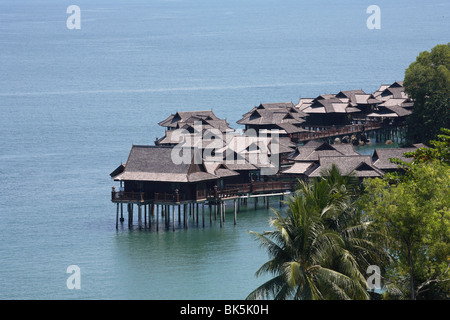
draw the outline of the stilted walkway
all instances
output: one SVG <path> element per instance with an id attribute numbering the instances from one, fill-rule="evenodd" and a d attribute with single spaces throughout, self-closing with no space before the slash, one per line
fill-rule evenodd
<path id="1" fill-rule="evenodd" d="M 116 201 L 116 229 L 119 229 L 119 224 L 124 225 L 125 220 L 124 213 L 127 217 L 127 225 L 130 229 L 136 226 L 134 220 L 137 212 L 137 226 L 139 230 L 152 230 L 156 231 L 165 230 L 188 229 L 191 227 L 200 227 L 204 228 L 208 225 L 212 225 L 218 221 L 221 229 L 226 222 L 226 212 L 233 212 L 233 224 L 237 225 L 237 217 L 241 210 L 242 205 L 249 208 L 248 199 L 254 199 L 253 204 L 255 211 L 258 207 L 259 202 L 262 202 L 265 207 L 269 208 L 271 202 L 271 198 L 277 198 L 279 206 L 281 207 L 284 196 L 290 194 L 290 190 L 274 193 L 247 194 L 218 198 L 212 198 L 202 201 L 191 201 L 182 203 L 145 201 Z"/>

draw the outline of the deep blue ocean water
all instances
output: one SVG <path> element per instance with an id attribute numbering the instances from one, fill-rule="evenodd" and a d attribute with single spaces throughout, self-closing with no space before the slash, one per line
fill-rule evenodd
<path id="1" fill-rule="evenodd" d="M 174 111 L 210 109 L 235 127 L 242 114 L 262 102 L 297 101 L 301 97 L 314 97 L 320 94 L 356 89 L 373 92 L 381 85 L 403 79 L 405 70 L 420 52 L 450 41 L 450 4 L 447 0 L 349 1 L 276 1 L 272 0 L 190 1 L 177 0 L 165 1 L 132 0 L 126 1 L 47 0 L 43 1 L 3 0 L 0 6 L 0 299 L 243 299 L 267 278 L 255 278 L 254 273 L 268 258 L 247 231 L 269 230 L 270 211 L 265 209 L 242 211 L 235 227 L 230 216 L 222 229 L 216 223 L 203 229 L 193 226 L 188 230 L 152 232 L 115 228 L 115 206 L 109 201 L 112 182 L 108 174 L 126 160 L 132 144 L 151 144 L 165 131 L 156 124 Z M 369 30 L 366 26 L 367 6 L 377 4 L 381 10 L 381 30 Z M 68 30 L 66 8 L 73 3 L 81 8 L 81 30 Z M 66 285 L 68 265 L 79 265 L 81 273 L 81 289 L 69 290 Z"/>

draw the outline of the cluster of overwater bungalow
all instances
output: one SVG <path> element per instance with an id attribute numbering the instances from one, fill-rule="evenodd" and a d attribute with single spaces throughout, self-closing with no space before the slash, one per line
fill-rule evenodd
<path id="1" fill-rule="evenodd" d="M 406 148 L 388 148 L 376 149 L 372 155 L 362 155 L 355 151 L 355 144 L 349 136 L 363 136 L 373 131 L 403 127 L 407 116 L 411 113 L 412 103 L 405 94 L 401 81 L 388 85 L 382 85 L 375 93 L 367 94 L 360 90 L 342 91 L 337 94 L 320 96 L 313 99 L 302 98 L 297 105 L 290 103 L 263 103 L 247 112 L 237 123 L 246 127 L 243 132 L 236 131 L 230 127 L 226 120 L 218 118 L 212 110 L 192 111 L 179 111 L 159 123 L 165 130 L 165 135 L 155 141 L 155 145 L 133 145 L 126 162 L 115 169 L 110 175 L 119 184 L 112 189 L 112 201 L 117 204 L 117 221 L 120 207 L 121 221 L 123 221 L 123 205 L 128 204 L 129 218 L 134 204 L 138 205 L 139 217 L 143 205 L 146 225 L 147 210 L 153 212 L 160 209 L 165 213 L 172 205 L 173 223 L 175 227 L 175 208 L 178 208 L 179 221 L 181 221 L 181 208 L 185 214 L 189 210 L 199 212 L 198 205 L 213 205 L 221 211 L 226 200 L 234 200 L 235 218 L 241 203 L 250 198 L 265 198 L 269 204 L 269 197 L 276 195 L 281 197 L 294 189 L 299 179 L 310 179 L 319 176 L 334 163 L 344 175 L 351 173 L 359 178 L 378 177 L 398 167 L 388 160 L 395 157 L 409 162 L 402 154 L 425 146 L 417 145 Z M 170 215 L 165 215 L 165 219 L 170 221 Z"/>

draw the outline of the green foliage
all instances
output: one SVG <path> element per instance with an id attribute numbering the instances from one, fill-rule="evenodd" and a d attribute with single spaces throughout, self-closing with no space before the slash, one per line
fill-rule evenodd
<path id="1" fill-rule="evenodd" d="M 252 232 L 269 254 L 270 258 L 258 271 L 257 275 L 268 273 L 275 276 L 251 293 L 247 299 L 270 298 L 285 299 L 369 299 L 365 277 L 365 271 L 370 264 L 380 266 L 385 291 L 383 295 L 384 299 L 450 299 L 450 174 L 449 157 L 450 129 L 443 129 L 437 140 L 431 142 L 432 147 L 418 150 L 410 154 L 415 159 L 410 163 L 403 163 L 406 175 L 386 175 L 382 178 L 366 179 L 361 187 L 356 178 L 343 176 L 335 166 L 320 178 L 307 182 L 301 181 L 300 186 L 287 202 L 288 209 L 285 215 L 274 210 L 275 216 L 271 221 L 272 230 L 261 234 Z"/>
<path id="2" fill-rule="evenodd" d="M 414 107 L 413 112 L 408 119 L 408 138 L 413 142 L 423 142 L 428 143 L 429 140 L 434 139 L 441 127 L 450 127 L 450 44 L 436 45 L 430 52 L 427 51 L 421 52 L 414 62 L 406 69 L 405 74 L 404 85 L 406 93 L 414 100 Z"/>
<path id="3" fill-rule="evenodd" d="M 370 224 L 360 213 L 356 206 L 357 192 L 357 182 L 351 177 L 343 177 L 334 166 L 324 177 L 308 182 L 301 181 L 299 188 L 287 202 L 288 208 L 286 217 L 274 209 L 275 217 L 270 221 L 274 230 L 261 233 L 252 232 L 269 254 L 270 259 L 257 271 L 257 275 L 268 273 L 275 276 L 250 294 L 247 299 L 269 298 L 280 299 L 369 299 L 365 274 L 368 265 L 382 262 L 382 257 L 387 257 L 385 253 L 373 244 L 369 230 Z"/>
<path id="4" fill-rule="evenodd" d="M 385 249 L 393 256 L 396 263 L 391 265 L 387 275 L 390 283 L 386 297 L 405 298 L 405 292 L 412 299 L 425 297 L 425 292 L 429 291 L 434 286 L 433 292 L 439 292 L 439 298 L 450 298 L 450 274 L 449 270 L 450 262 L 450 167 L 437 161 L 416 164 L 411 167 L 408 178 L 394 184 L 387 179 L 381 179 L 365 180 L 366 194 L 361 198 L 361 203 L 365 204 L 364 209 L 386 235 Z"/>
<path id="5" fill-rule="evenodd" d="M 438 140 L 431 140 L 430 142 L 431 148 L 421 148 L 413 152 L 405 153 L 405 156 L 413 158 L 413 162 L 408 167 L 421 163 L 426 163 L 430 162 L 434 160 L 439 161 L 443 163 L 450 164 L 450 129 L 442 128 L 441 129 L 442 134 L 437 136 Z"/>

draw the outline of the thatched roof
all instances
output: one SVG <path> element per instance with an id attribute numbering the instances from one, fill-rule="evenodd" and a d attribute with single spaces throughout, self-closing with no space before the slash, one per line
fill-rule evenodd
<path id="1" fill-rule="evenodd" d="M 303 116 L 297 113 L 291 112 L 286 111 L 282 109 L 268 110 L 263 109 L 263 110 L 256 109 L 249 114 L 248 114 L 241 119 L 237 121 L 238 124 L 257 125 L 283 124 L 287 123 L 292 124 L 300 124 L 304 122 Z"/>
<path id="2" fill-rule="evenodd" d="M 253 125 L 288 124 L 300 124 L 306 121 L 302 118 L 306 116 L 306 115 L 295 107 L 292 102 L 283 102 L 279 103 L 263 103 L 258 106 L 253 108 L 248 112 L 243 115 L 243 118 L 237 121 L 238 124 Z"/>
<path id="3" fill-rule="evenodd" d="M 184 135 L 181 135 L 174 130 L 166 130 L 164 136 L 156 140 L 155 143 L 157 145 L 175 145 L 184 142 L 186 138 Z"/>
<path id="4" fill-rule="evenodd" d="M 204 130 L 205 129 L 211 129 L 213 128 L 218 129 L 222 132 L 233 130 L 225 120 L 217 117 L 212 110 L 203 110 L 199 111 L 193 111 L 177 112 L 174 114 L 172 114 L 167 118 L 159 123 L 160 126 L 166 127 L 172 129 L 185 129 L 193 133 L 193 127 L 195 123 L 201 123 Z"/>
<path id="5" fill-rule="evenodd" d="M 325 142 L 315 141 L 314 140 L 309 142 L 303 146 L 297 147 L 297 150 L 288 157 L 289 160 L 297 161 L 304 161 L 309 162 L 314 161 L 318 162 L 320 157 L 329 156 L 357 155 L 359 155 L 355 150 L 353 144 L 335 144 L 331 145 Z"/>
<path id="6" fill-rule="evenodd" d="M 290 123 L 278 123 L 280 124 L 275 124 L 279 127 L 285 132 L 289 134 L 297 133 L 302 132 L 308 132 L 308 130 L 302 128 Z"/>
<path id="7" fill-rule="evenodd" d="M 121 165 L 118 166 L 114 171 L 110 173 L 110 176 L 113 178 L 123 172 L 125 167 L 122 163 Z"/>
<path id="8" fill-rule="evenodd" d="M 221 162 L 217 162 L 205 161 L 204 164 L 206 169 L 208 173 L 213 174 L 221 178 L 226 177 L 239 175 L 239 173 L 228 168 L 222 163 Z"/>
<path id="9" fill-rule="evenodd" d="M 122 173 L 114 177 L 114 180 L 148 181 L 161 182 L 194 182 L 218 179 L 218 176 L 208 173 L 202 162 L 199 164 L 194 163 L 194 151 L 191 149 L 184 149 L 183 152 L 190 152 L 191 156 L 191 163 L 174 164 L 172 153 L 173 148 L 162 146 L 151 146 L 133 145 L 130 152 L 127 162 Z"/>
<path id="10" fill-rule="evenodd" d="M 367 115 L 369 117 L 380 117 L 391 118 L 404 117 L 409 115 L 413 112 L 408 108 L 404 108 L 404 104 L 408 102 L 408 100 L 403 98 L 401 99 L 392 98 L 385 101 L 377 106 L 377 109 L 373 112 Z"/>
<path id="11" fill-rule="evenodd" d="M 318 165 L 312 171 L 308 176 L 311 177 L 318 177 L 322 175 L 325 171 L 331 169 L 333 164 L 337 166 L 340 171 L 342 175 L 348 175 L 352 174 L 356 177 L 364 178 L 369 177 L 381 177 L 384 173 L 379 169 L 372 164 L 371 156 L 357 155 L 359 156 L 340 156 L 320 157 Z"/>
<path id="12" fill-rule="evenodd" d="M 355 101 L 357 95 L 367 95 L 363 90 L 357 89 L 359 90 L 351 90 L 341 91 L 334 97 L 339 98 L 347 98 L 351 101 Z"/>
<path id="13" fill-rule="evenodd" d="M 226 134 L 234 132 L 225 119 L 219 119 L 210 109 L 205 111 L 196 111 L 178 112 L 169 116 L 168 118 L 160 122 L 159 125 L 167 128 L 164 137 L 155 140 L 155 145 L 175 145 L 187 141 L 193 141 L 193 134 L 199 134 L 203 135 L 210 129 L 212 133 L 216 130 L 223 134 Z"/>
<path id="14" fill-rule="evenodd" d="M 317 113 L 321 114 L 342 113 L 351 113 L 360 112 L 360 110 L 351 103 L 349 98 L 344 97 L 340 98 L 335 95 L 330 94 L 328 95 L 322 95 L 313 100 L 310 105 L 303 108 L 302 111 L 308 114 L 317 114 Z"/>
<path id="15" fill-rule="evenodd" d="M 282 172 L 284 174 L 294 174 L 298 175 L 303 174 L 307 174 L 310 170 L 314 168 L 316 164 L 313 162 L 295 162 L 291 167 L 287 169 Z"/>
<path id="16" fill-rule="evenodd" d="M 397 81 L 390 85 L 381 85 L 379 89 L 373 93 L 373 96 L 378 99 L 384 101 L 386 101 L 390 99 L 408 99 L 408 95 L 405 93 L 403 85 L 403 81 Z"/>
<path id="17" fill-rule="evenodd" d="M 404 156 L 404 152 L 411 152 L 417 150 L 416 146 L 411 148 L 379 148 L 375 149 L 372 158 L 373 164 L 378 168 L 382 170 L 388 170 L 397 169 L 398 165 L 392 162 L 388 159 L 396 158 L 409 163 L 412 161 L 412 158 L 408 158 Z"/>

